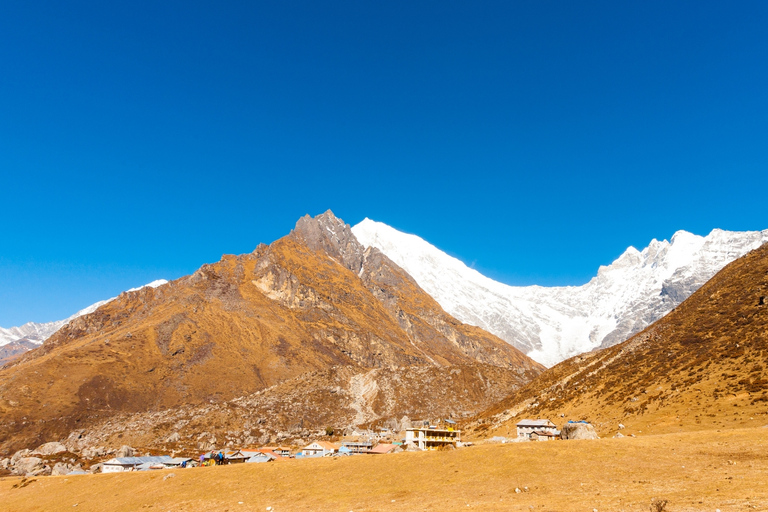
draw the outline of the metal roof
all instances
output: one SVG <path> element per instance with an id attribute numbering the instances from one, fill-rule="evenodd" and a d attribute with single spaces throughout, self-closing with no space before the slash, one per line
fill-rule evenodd
<path id="1" fill-rule="evenodd" d="M 516 426 L 533 427 L 549 426 L 553 426 L 552 422 L 546 419 L 539 419 L 535 420 L 525 419 L 517 423 Z"/>
<path id="2" fill-rule="evenodd" d="M 153 456 L 131 457 L 121 457 L 110 459 L 103 464 L 132 465 L 137 465 L 147 463 L 151 464 L 160 463 L 172 463 L 175 459 L 167 455 L 160 456 Z M 187 460 L 186 458 L 181 460 Z"/>

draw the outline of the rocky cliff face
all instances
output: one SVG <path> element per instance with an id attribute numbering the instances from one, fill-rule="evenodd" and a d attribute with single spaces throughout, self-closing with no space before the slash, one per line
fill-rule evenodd
<path id="1" fill-rule="evenodd" d="M 90 314 L 75 318 L 42 345 L 0 371 L 0 444 L 5 451 L 63 439 L 75 430 L 101 438 L 125 429 L 135 419 L 173 417 L 187 426 L 200 413 L 209 430 L 234 431 L 243 417 L 261 437 L 284 428 L 313 428 L 421 414 L 469 415 L 537 375 L 543 368 L 500 339 L 477 328 L 462 324 L 443 311 L 403 270 L 377 250 L 365 250 L 345 223 L 328 212 L 318 217 L 301 219 L 292 233 L 268 246 L 260 245 L 252 254 L 226 256 L 188 276 L 155 288 L 145 288 L 123 294 Z M 173 425 L 158 424 L 142 431 L 145 446 L 159 441 Z M 193 435 L 192 427 L 176 427 L 185 436 Z M 229 411 L 244 407 L 251 412 L 221 413 L 221 407 Z"/>
<path id="2" fill-rule="evenodd" d="M 733 232 L 715 230 L 705 238 L 679 230 L 670 241 L 653 241 L 641 252 L 632 247 L 609 266 L 600 267 L 596 277 L 583 286 L 567 287 L 513 287 L 489 279 L 416 236 L 401 233 L 386 225 L 366 219 L 352 230 L 363 245 L 379 249 L 412 276 L 424 290 L 437 300 L 446 311 L 461 321 L 478 326 L 502 338 L 543 364 L 551 365 L 575 355 L 621 342 L 665 315 L 718 272 L 725 265 L 768 241 L 768 230 L 760 232 Z"/>

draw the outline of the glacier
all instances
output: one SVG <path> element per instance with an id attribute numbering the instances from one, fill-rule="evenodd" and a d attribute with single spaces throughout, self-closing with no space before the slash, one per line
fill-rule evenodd
<path id="1" fill-rule="evenodd" d="M 597 275 L 584 285 L 554 287 L 534 286 L 512 286 L 490 279 L 415 235 L 403 233 L 383 223 L 366 218 L 351 229 L 363 246 L 377 248 L 401 267 L 450 314 L 463 322 L 483 328 L 511 344 L 545 366 L 550 366 L 575 355 L 621 342 L 665 315 L 712 277 L 727 264 L 768 241 L 768 230 L 739 232 L 716 229 L 704 237 L 680 230 L 668 241 L 653 240 L 641 251 L 631 246 L 610 265 L 598 267 Z"/>

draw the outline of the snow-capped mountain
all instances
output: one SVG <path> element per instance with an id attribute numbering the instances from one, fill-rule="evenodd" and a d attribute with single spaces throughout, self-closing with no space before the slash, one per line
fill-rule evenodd
<path id="1" fill-rule="evenodd" d="M 61 328 L 72 320 L 81 316 L 94 312 L 101 306 L 115 299 L 115 297 L 109 299 L 97 302 L 77 312 L 71 316 L 63 320 L 41 323 L 29 322 L 21 326 L 13 327 L 7 329 L 0 327 L 0 347 L 13 342 L 25 341 L 32 345 L 39 345 Z M 131 289 L 126 291 L 135 291 L 145 287 L 158 287 L 168 282 L 166 280 L 160 279 L 147 284 L 143 286 Z"/>
<path id="2" fill-rule="evenodd" d="M 642 252 L 630 246 L 612 265 L 600 267 L 596 276 L 585 285 L 565 287 L 509 286 L 486 277 L 416 236 L 400 232 L 382 223 L 366 219 L 353 227 L 354 234 L 363 245 L 376 247 L 403 268 L 450 314 L 464 322 L 481 327 L 512 344 L 540 363 L 549 366 L 574 355 L 621 342 L 663 316 L 685 299 L 727 264 L 768 241 L 768 231 L 732 232 L 716 229 L 705 237 L 678 230 L 669 242 L 653 240 Z"/>

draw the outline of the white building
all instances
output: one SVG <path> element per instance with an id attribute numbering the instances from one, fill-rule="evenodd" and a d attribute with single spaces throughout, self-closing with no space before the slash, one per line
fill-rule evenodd
<path id="1" fill-rule="evenodd" d="M 537 420 L 524 419 L 516 424 L 517 430 L 517 434 L 519 438 L 531 439 L 532 434 L 536 432 L 538 436 L 540 433 L 546 436 L 547 434 L 558 435 L 557 426 L 548 419 L 535 419 Z"/>
<path id="2" fill-rule="evenodd" d="M 336 453 L 340 447 L 335 444 L 330 442 L 322 441 L 315 441 L 301 450 L 304 456 L 312 457 L 313 456 L 324 456 L 330 454 Z"/>
<path id="3" fill-rule="evenodd" d="M 171 468 L 180 467 L 185 462 L 193 460 L 188 458 L 176 458 L 165 455 L 162 456 L 126 457 L 120 457 L 111 459 L 103 463 L 102 468 L 102 473 L 110 473 L 142 470 Z"/>

